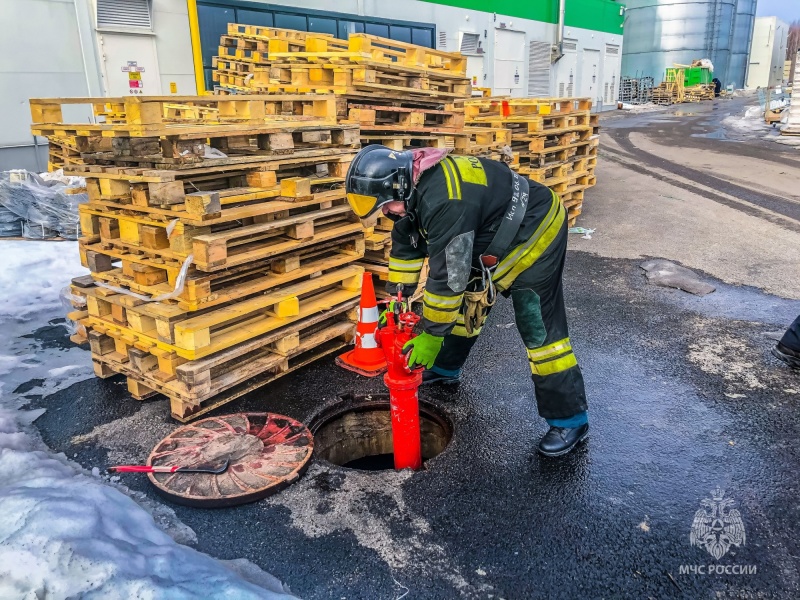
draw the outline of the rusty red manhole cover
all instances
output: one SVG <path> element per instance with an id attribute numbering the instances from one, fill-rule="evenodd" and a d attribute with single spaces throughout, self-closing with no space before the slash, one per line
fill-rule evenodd
<path id="1" fill-rule="evenodd" d="M 192 506 L 209 507 L 231 506 L 261 499 L 282 489 L 297 480 L 304 471 L 313 453 L 313 436 L 304 424 L 286 416 L 270 413 L 240 413 L 204 419 L 177 429 L 157 445 L 146 463 L 155 466 L 192 466 L 229 463 L 228 469 L 222 474 L 190 473 L 157 473 L 148 475 L 151 481 L 161 493 L 178 503 Z"/>

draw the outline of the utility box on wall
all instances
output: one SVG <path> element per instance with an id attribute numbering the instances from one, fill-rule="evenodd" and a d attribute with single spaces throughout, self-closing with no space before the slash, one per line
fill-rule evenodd
<path id="1" fill-rule="evenodd" d="M 103 73 L 108 96 L 157 95 L 162 94 L 155 43 L 153 37 L 127 34 L 106 33 L 98 35 L 98 44 L 102 54 Z"/>
<path id="2" fill-rule="evenodd" d="M 494 81 L 493 94 L 498 95 L 509 95 L 513 97 L 521 97 L 525 95 L 523 87 L 525 74 L 527 70 L 526 63 L 526 36 L 524 32 L 500 28 L 496 28 L 495 33 L 494 62 Z"/>

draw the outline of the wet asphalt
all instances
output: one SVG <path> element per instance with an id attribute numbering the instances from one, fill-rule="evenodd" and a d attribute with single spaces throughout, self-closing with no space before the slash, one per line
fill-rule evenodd
<path id="1" fill-rule="evenodd" d="M 736 198 L 739 202 L 735 204 L 716 193 L 706 194 L 710 198 L 753 215 L 764 216 L 757 208 L 766 209 L 796 222 L 787 224 L 790 229 L 800 232 L 800 203 L 784 197 L 737 184 L 717 175 L 711 170 L 680 165 L 635 146 L 629 137 L 632 132 L 651 134 L 662 145 L 731 153 L 739 156 L 770 161 L 797 169 L 799 156 L 796 149 L 778 145 L 769 138 L 780 135 L 776 127 L 759 133 L 733 131 L 720 125 L 725 117 L 741 117 L 745 110 L 758 100 L 752 96 L 738 98 L 664 108 L 663 112 L 637 115 L 628 118 L 613 115 L 603 121 L 603 130 L 621 147 L 623 153 L 604 146 L 599 149 L 601 157 L 614 161 L 642 174 L 653 176 L 650 166 L 665 170 L 669 173 L 658 178 L 689 191 L 695 191 L 698 184 Z M 757 180 L 758 174 L 754 173 L 753 178 Z"/>
<path id="2" fill-rule="evenodd" d="M 359 472 L 316 461 L 298 483 L 270 499 L 235 508 L 210 510 L 173 506 L 179 518 L 198 534 L 197 549 L 223 559 L 246 557 L 285 582 L 295 594 L 307 598 L 795 598 L 800 597 L 800 502 L 799 437 L 800 374 L 781 365 L 769 354 L 774 335 L 798 316 L 799 304 L 749 288 L 732 286 L 700 274 L 718 289 L 704 298 L 648 284 L 638 261 L 605 258 L 570 249 L 564 278 L 572 342 L 585 377 L 592 429 L 587 443 L 561 460 L 537 456 L 534 446 L 547 427 L 536 413 L 526 354 L 513 324 L 512 303 L 501 298 L 472 353 L 458 388 L 423 388 L 421 397 L 437 405 L 453 422 L 454 436 L 448 448 L 419 473 Z M 30 397 L 31 405 L 49 408 L 37 423 L 46 443 L 89 468 L 107 466 L 111 459 L 143 460 L 172 423 L 165 400 L 137 403 L 129 398 L 122 380 L 87 380 L 46 398 Z M 339 370 L 329 357 L 223 408 L 219 412 L 274 411 L 307 421 L 342 393 L 379 393 L 382 383 Z M 689 542 L 694 515 L 718 486 L 740 512 L 747 539 L 718 559 Z M 124 476 L 123 483 L 158 499 L 144 478 Z M 58 329 L 36 333 L 47 343 L 58 344 Z M 95 431 L 96 437 L 73 439 Z"/>
<path id="3" fill-rule="evenodd" d="M 773 598 L 795 598 L 799 588 L 797 523 L 800 516 L 797 438 L 800 375 L 780 366 L 769 354 L 769 336 L 796 317 L 797 304 L 709 279 L 718 291 L 704 298 L 648 285 L 637 262 L 605 259 L 573 250 L 568 257 L 566 288 L 572 339 L 586 379 L 592 429 L 588 444 L 559 461 L 538 457 L 533 450 L 546 425 L 536 416 L 524 347 L 513 326 L 511 302 L 501 300 L 468 362 L 463 382 L 456 390 L 424 389 L 421 396 L 441 407 L 454 423 L 454 437 L 446 452 L 429 462 L 427 470 L 397 481 L 383 473 L 357 473 L 327 464 L 315 465 L 291 493 L 292 502 L 312 495 L 317 505 L 301 517 L 324 520 L 330 502 L 349 503 L 341 529 L 324 529 L 317 537 L 292 524 L 292 504 L 279 498 L 231 509 L 209 510 L 175 507 L 178 517 L 197 532 L 199 549 L 221 558 L 247 557 L 286 582 L 295 593 L 307 598 L 397 598 L 408 586 L 410 598 L 483 597 L 523 598 L 710 597 L 712 592 L 749 590 Z M 147 406 L 130 400 L 117 381 L 87 380 L 42 401 L 49 410 L 37 423 L 47 443 L 89 467 L 106 464 L 102 444 L 71 444 L 71 438 L 109 421 L 131 415 Z M 338 392 L 377 392 L 380 383 L 345 373 L 327 359 L 221 411 L 268 410 L 307 420 Z M 694 513 L 717 485 L 736 501 L 746 529 L 746 543 L 718 560 L 688 542 Z M 745 575 L 680 575 L 680 566 L 711 564 L 753 566 L 757 573 Z M 389 542 L 390 548 L 365 546 L 359 520 L 372 527 L 380 523 L 373 546 Z M 144 480 L 128 475 L 123 482 L 156 497 Z M 392 569 L 386 562 L 387 552 L 402 555 Z M 169 420 L 165 402 L 162 415 L 152 417 L 161 424 Z M 384 486 L 397 483 L 400 494 L 386 493 Z M 141 459 L 141 449 L 132 444 L 131 459 Z M 360 494 L 347 479 L 352 479 L 368 491 Z"/>

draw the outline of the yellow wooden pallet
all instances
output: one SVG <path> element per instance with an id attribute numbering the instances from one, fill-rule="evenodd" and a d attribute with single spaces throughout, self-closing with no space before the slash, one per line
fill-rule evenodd
<path id="1" fill-rule="evenodd" d="M 405 130 L 426 131 L 441 133 L 463 133 L 464 123 L 464 113 L 459 111 L 412 107 L 408 107 L 350 102 L 348 108 L 346 121 L 339 121 L 356 124 L 363 130 L 394 130 L 401 131 Z"/>
<path id="2" fill-rule="evenodd" d="M 149 302 L 120 290 L 85 284 L 85 280 L 76 280 L 72 287 L 73 294 L 84 296 L 89 316 L 131 329 L 136 333 L 154 337 L 167 344 L 178 344 L 175 327 L 192 319 L 205 318 L 206 322 L 212 319 L 220 319 L 219 315 L 243 311 L 245 306 L 252 306 L 254 302 L 269 302 L 269 297 L 277 295 L 283 297 L 285 289 L 292 295 L 299 284 L 311 285 L 312 291 L 325 286 L 328 277 L 336 278 L 341 269 L 361 258 L 354 253 L 330 251 L 322 254 L 304 258 L 303 264 L 282 272 L 270 272 L 269 268 L 292 268 L 292 256 L 268 265 L 266 274 L 262 273 L 251 281 L 240 279 L 218 290 L 209 302 L 197 305 L 196 310 L 185 310 L 181 304 L 157 302 Z M 286 309 L 285 303 L 279 303 L 282 310 Z"/>
<path id="3" fill-rule="evenodd" d="M 527 115 L 560 115 L 578 112 L 591 111 L 592 101 L 588 98 L 522 98 L 486 97 L 464 100 L 464 107 L 468 120 L 480 117 L 499 117 L 503 118 Z"/>
<path id="4" fill-rule="evenodd" d="M 202 359 L 177 364 L 173 361 L 119 342 L 102 327 L 88 333 L 96 375 L 107 378 L 117 373 L 127 376 L 129 389 L 135 398 L 142 399 L 160 393 L 169 397 L 173 417 L 184 423 L 339 349 L 353 339 L 358 301 L 354 299 L 326 308 L 297 322 Z"/>
<path id="5" fill-rule="evenodd" d="M 34 130 L 94 130 L 113 131 L 113 125 L 125 126 L 129 131 L 162 129 L 168 125 L 212 125 L 246 123 L 266 123 L 277 120 L 290 120 L 302 118 L 309 118 L 330 123 L 335 122 L 335 100 L 330 96 L 311 97 L 294 95 L 256 96 L 244 98 L 235 98 L 216 96 L 151 96 L 117 97 L 36 98 L 29 100 Z M 93 127 L 83 124 L 68 125 L 64 123 L 62 109 L 63 105 L 84 105 L 90 107 L 96 120 L 105 124 Z"/>
<path id="6" fill-rule="evenodd" d="M 80 321 L 86 326 L 109 335 L 121 344 L 156 354 L 173 353 L 178 357 L 189 360 L 202 358 L 296 322 L 359 296 L 363 268 L 350 265 L 320 275 L 309 280 L 291 284 L 225 307 L 219 307 L 190 318 L 170 323 L 171 332 L 157 331 L 155 321 L 143 320 L 132 327 L 130 319 L 133 312 L 125 313 L 126 324 L 119 323 L 123 318 L 115 319 L 114 313 L 105 314 L 100 317 L 90 315 Z M 167 332 L 173 339 L 172 343 L 161 341 L 160 335 Z"/>
<path id="7" fill-rule="evenodd" d="M 289 124 L 233 126 L 229 127 L 224 131 L 214 131 L 206 126 L 193 127 L 194 133 L 140 137 L 113 137 L 111 149 L 97 150 L 96 142 L 104 139 L 101 135 L 85 136 L 76 136 L 82 159 L 89 164 L 103 164 L 136 167 L 146 163 L 148 167 L 167 170 L 236 164 L 258 161 L 259 157 L 266 158 L 277 156 L 287 157 L 291 155 L 304 156 L 304 152 L 325 149 L 358 149 L 358 128 L 350 124 L 334 125 L 307 125 L 300 123 Z M 217 150 L 223 154 L 210 153 L 209 149 Z"/>
<path id="8" fill-rule="evenodd" d="M 182 264 L 192 254 L 196 268 L 211 271 L 233 265 L 233 257 L 247 249 L 248 256 L 255 252 L 266 253 L 258 258 L 276 255 L 273 246 L 283 247 L 287 242 L 313 238 L 319 227 L 333 223 L 346 224 L 353 219 L 349 205 L 342 200 L 328 207 L 314 210 L 280 210 L 267 204 L 257 206 L 254 217 L 226 222 L 211 221 L 208 225 L 198 226 L 175 222 L 156 221 L 143 215 L 130 215 L 120 212 L 99 211 L 91 206 L 79 206 L 83 234 L 80 247 L 83 256 L 89 245 L 96 244 L 113 256 L 113 252 L 137 252 L 151 259 L 147 262 L 170 261 Z M 154 272 L 149 276 L 162 282 L 167 274 Z M 236 211 L 226 211 L 226 218 L 231 218 Z M 321 204 L 318 198 L 314 203 Z"/>
<path id="9" fill-rule="evenodd" d="M 300 247 L 289 253 L 212 273 L 189 269 L 182 289 L 176 297 L 162 301 L 159 305 L 174 305 L 185 311 L 194 311 L 226 303 L 253 293 L 259 293 L 281 283 L 299 278 L 309 273 L 308 269 L 317 268 L 321 259 L 333 259 L 334 263 L 344 264 L 362 257 L 365 253 L 364 233 L 359 232 Z M 163 281 L 159 283 L 145 277 L 123 259 L 120 266 L 104 271 L 97 271 L 88 276 L 74 280 L 75 293 L 79 294 L 81 288 L 94 285 L 95 280 L 148 297 L 166 296 L 174 292 L 175 286 Z M 133 306 L 141 305 L 143 301 L 131 296 L 120 295 L 119 302 Z"/>
<path id="10" fill-rule="evenodd" d="M 596 159 L 592 157 L 573 157 L 553 163 L 540 167 L 536 167 L 529 165 L 520 165 L 516 170 L 530 179 L 549 186 L 573 175 L 583 175 L 589 173 L 590 169 L 594 169 Z"/>
<path id="11" fill-rule="evenodd" d="M 532 168 L 539 168 L 544 167 L 550 164 L 557 164 L 572 158 L 589 157 L 593 157 L 597 155 L 597 148 L 596 140 L 588 140 L 567 145 L 548 147 L 533 151 L 519 152 L 517 162 L 523 166 L 528 166 Z"/>
<path id="12" fill-rule="evenodd" d="M 453 134 L 438 134 L 427 132 L 417 133 L 411 132 L 407 133 L 397 132 L 363 132 L 361 136 L 362 144 L 380 144 L 395 150 L 426 147 L 452 149 L 455 153 L 466 154 L 469 148 L 469 136 Z"/>
<path id="13" fill-rule="evenodd" d="M 88 166 L 71 166 L 66 173 L 86 177 L 90 203 L 113 202 L 126 205 L 128 210 L 151 213 L 153 219 L 165 221 L 181 218 L 188 222 L 218 218 L 226 205 L 240 206 L 244 203 L 276 198 L 297 202 L 307 200 L 323 186 L 333 189 L 339 186 L 355 153 L 348 150 L 320 149 L 278 158 L 260 158 L 259 162 L 180 170 L 163 171 L 144 169 L 128 169 Z M 200 186 L 208 191 L 197 191 Z M 331 200 L 338 196 L 325 198 Z"/>

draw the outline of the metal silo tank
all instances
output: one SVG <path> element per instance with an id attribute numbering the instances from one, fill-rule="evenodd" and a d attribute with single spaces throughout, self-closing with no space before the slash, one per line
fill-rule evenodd
<path id="1" fill-rule="evenodd" d="M 738 0 L 732 39 L 730 64 L 726 83 L 734 85 L 738 88 L 744 87 L 746 80 L 756 12 L 757 0 Z"/>
<path id="2" fill-rule="evenodd" d="M 710 58 L 714 64 L 716 75 L 725 83 L 729 66 L 737 0 L 708 0 L 688 3 L 684 0 L 627 0 L 625 13 L 622 74 L 628 76 L 652 76 L 658 81 L 663 80 L 665 69 L 676 64 L 690 64 L 693 59 Z"/>

